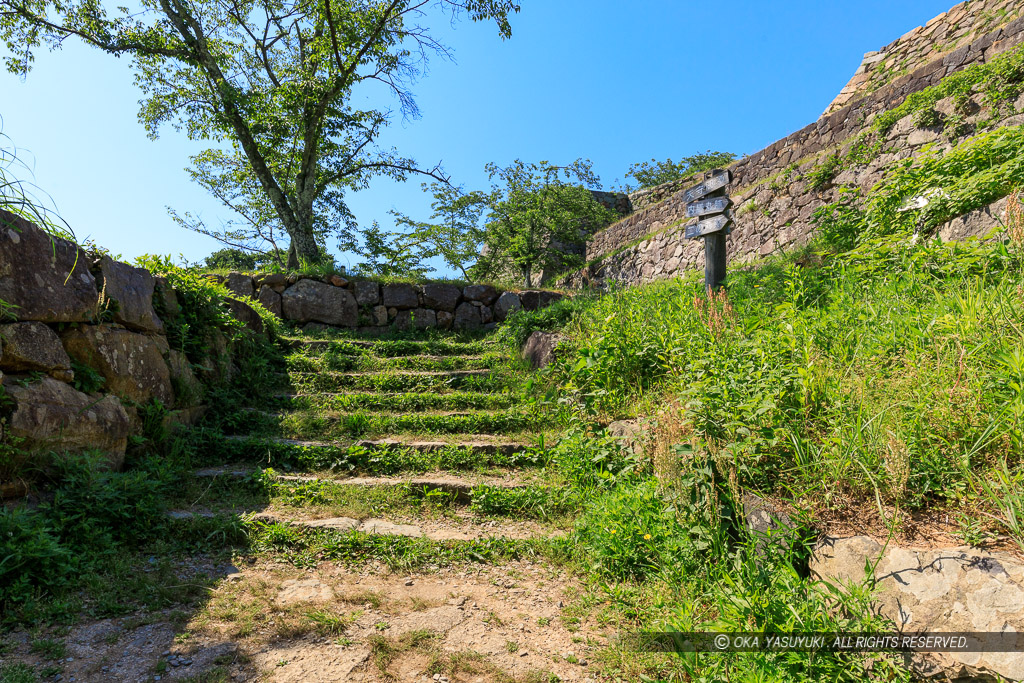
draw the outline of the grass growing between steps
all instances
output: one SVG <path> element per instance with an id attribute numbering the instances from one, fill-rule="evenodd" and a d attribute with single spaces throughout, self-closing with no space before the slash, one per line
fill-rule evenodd
<path id="1" fill-rule="evenodd" d="M 525 446 L 500 450 L 485 450 L 454 444 L 426 449 L 398 446 L 373 448 L 357 444 L 347 444 L 286 442 L 257 438 L 228 438 L 217 432 L 197 431 L 192 436 L 190 448 L 194 455 L 193 463 L 197 465 L 216 465 L 238 462 L 254 462 L 285 471 L 315 472 L 320 471 L 348 472 L 369 475 L 386 475 L 404 472 L 421 473 L 433 470 L 484 470 L 489 468 L 542 467 L 546 462 L 543 450 Z"/>
<path id="2" fill-rule="evenodd" d="M 334 393 L 342 391 L 369 391 L 383 393 L 412 392 L 501 392 L 513 389 L 519 385 L 520 379 L 515 374 L 504 372 L 458 371 L 430 373 L 426 372 L 390 372 L 351 373 L 323 372 L 312 373 L 294 372 L 282 380 L 286 382 L 284 387 L 304 393 Z"/>
<path id="3" fill-rule="evenodd" d="M 496 411 L 471 411 L 455 413 L 434 413 L 384 414 L 369 412 L 342 413 L 302 411 L 286 413 L 281 415 L 258 412 L 240 413 L 231 420 L 230 429 L 238 433 L 268 436 L 280 436 L 296 439 L 335 439 L 392 434 L 415 434 L 427 436 L 445 434 L 483 434 L 516 435 L 542 430 L 550 421 L 551 417 L 516 409 Z"/>
<path id="4" fill-rule="evenodd" d="M 330 353 L 342 355 L 367 355 L 382 358 L 392 358 L 422 355 L 447 356 L 474 355 L 483 354 L 494 350 L 494 344 L 486 340 L 468 341 L 455 341 L 442 339 L 424 340 L 360 340 L 337 336 L 333 339 L 315 340 L 299 337 L 287 337 L 284 341 L 297 352 L 311 357 Z"/>
<path id="5" fill-rule="evenodd" d="M 309 355 L 297 352 L 289 355 L 286 359 L 289 370 L 297 372 L 352 371 L 366 372 L 371 371 L 399 371 L 406 370 L 429 371 L 451 371 L 489 369 L 505 364 L 506 358 L 502 355 L 491 352 L 480 356 L 414 356 L 380 357 L 368 355 L 337 354 L 330 352 L 319 355 Z"/>
<path id="6" fill-rule="evenodd" d="M 365 392 L 339 394 L 310 394 L 275 397 L 275 406 L 292 410 L 304 410 L 350 412 L 371 410 L 392 413 L 403 413 L 436 410 L 458 411 L 463 410 L 503 410 L 516 405 L 522 398 L 514 393 L 501 393 L 495 394 L 468 392 L 454 392 L 445 394 L 422 392 L 384 394 Z"/>

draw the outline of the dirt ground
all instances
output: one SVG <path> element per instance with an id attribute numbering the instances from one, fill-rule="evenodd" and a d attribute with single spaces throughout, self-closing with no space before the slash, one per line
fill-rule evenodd
<path id="1" fill-rule="evenodd" d="M 531 562 L 444 568 L 428 573 L 391 573 L 382 567 L 354 570 L 327 562 L 310 571 L 264 559 L 225 576 L 211 591 L 206 601 L 185 613 L 172 610 L 79 624 L 65 636 L 66 650 L 59 681 L 134 683 L 153 681 L 266 681 L 270 682 L 385 681 L 494 682 L 597 681 L 591 657 L 606 642 L 591 624 L 570 631 L 560 617 L 569 596 L 557 569 Z M 7 661 L 42 662 L 30 649 L 30 634 L 19 631 L 8 638 Z"/>

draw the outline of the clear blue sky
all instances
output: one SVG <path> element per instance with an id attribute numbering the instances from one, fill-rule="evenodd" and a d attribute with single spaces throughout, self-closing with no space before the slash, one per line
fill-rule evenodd
<path id="1" fill-rule="evenodd" d="M 432 59 L 429 74 L 414 87 L 422 118 L 404 123 L 399 115 L 381 140 L 429 167 L 441 160 L 454 181 L 475 190 L 487 188 L 486 162 L 592 159 L 606 189 L 622 178 L 631 163 L 652 158 L 676 158 L 713 148 L 747 155 L 814 121 L 854 73 L 864 52 L 876 50 L 952 6 L 954 0 L 790 0 L 738 0 L 728 3 L 657 0 L 521 0 L 522 12 L 513 18 L 513 39 L 502 43 L 492 25 L 441 22 L 436 33 L 455 50 L 455 63 Z M 138 95 L 128 62 L 72 43 L 61 52 L 38 54 L 36 67 L 24 82 L 5 72 L 0 75 L 0 111 L 4 130 L 34 167 L 36 184 L 48 192 L 80 240 L 88 238 L 129 259 L 143 253 L 173 254 L 195 262 L 220 247 L 215 240 L 179 229 L 167 216 L 166 205 L 215 219 L 227 213 L 184 174 L 189 155 L 202 148 L 168 127 L 157 141 L 150 141 L 136 118 Z M 417 180 L 401 185 L 381 179 L 349 201 L 361 225 L 376 220 L 388 225 L 388 210 L 394 208 L 425 219 L 430 205 Z"/>

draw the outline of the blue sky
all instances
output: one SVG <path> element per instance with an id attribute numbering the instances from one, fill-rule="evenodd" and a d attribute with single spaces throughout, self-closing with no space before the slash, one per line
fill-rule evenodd
<path id="1" fill-rule="evenodd" d="M 381 141 L 429 167 L 440 161 L 455 182 L 472 189 L 487 189 L 486 162 L 591 159 L 606 188 L 621 180 L 631 163 L 651 159 L 677 158 L 712 148 L 748 155 L 814 121 L 854 73 L 864 52 L 876 50 L 952 6 L 952 0 L 789 0 L 735 0 L 729 3 L 640 0 L 631 4 L 610 0 L 521 0 L 522 12 L 513 18 L 513 38 L 502 43 L 492 25 L 440 22 L 436 34 L 454 49 L 455 62 L 432 59 L 429 74 L 414 87 L 422 118 L 404 122 L 398 113 Z M 189 155 L 203 148 L 167 127 L 156 142 L 148 139 L 136 117 L 138 96 L 128 62 L 73 43 L 59 53 L 39 53 L 35 68 L 24 81 L 5 72 L 0 75 L 0 110 L 4 132 L 19 147 L 19 156 L 33 165 L 36 184 L 50 195 L 80 240 L 87 238 L 128 259 L 143 253 L 172 254 L 195 262 L 220 247 L 213 239 L 179 229 L 167 216 L 166 205 L 214 219 L 228 215 L 184 174 Z M 361 225 L 378 219 L 387 226 L 391 208 L 425 219 L 430 206 L 416 179 L 401 185 L 381 179 L 349 200 Z M 349 255 L 339 254 L 338 263 L 354 264 Z M 366 95 L 356 102 L 374 104 Z"/>

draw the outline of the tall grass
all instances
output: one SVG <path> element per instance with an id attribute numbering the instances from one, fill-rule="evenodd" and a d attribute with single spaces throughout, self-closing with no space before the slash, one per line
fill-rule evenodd
<path id="1" fill-rule="evenodd" d="M 840 256 L 812 249 L 731 276 L 728 299 L 706 300 L 696 279 L 662 282 L 617 293 L 596 302 L 566 329 L 575 352 L 560 357 L 551 374 L 560 387 L 595 415 L 609 420 L 676 395 L 684 418 L 692 427 L 696 446 L 714 452 L 727 451 L 743 483 L 767 490 L 796 491 L 828 504 L 845 499 L 870 499 L 919 509 L 935 503 L 963 503 L 973 487 L 965 472 L 1021 465 L 1024 365 L 1024 284 L 1019 257 L 1007 244 L 945 244 L 876 240 Z"/>

